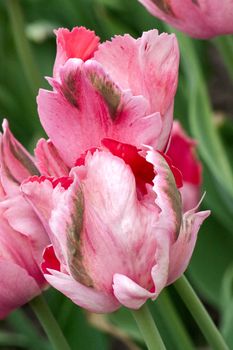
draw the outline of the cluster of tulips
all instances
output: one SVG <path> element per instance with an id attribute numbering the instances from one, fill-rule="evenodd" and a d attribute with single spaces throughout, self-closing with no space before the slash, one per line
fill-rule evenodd
<path id="1" fill-rule="evenodd" d="M 57 49 L 52 78 L 47 78 L 52 90 L 40 89 L 37 100 L 40 121 L 49 139 L 39 139 L 33 157 L 15 138 L 9 129 L 8 122 L 4 119 L 0 145 L 0 317 L 4 318 L 13 310 L 23 305 L 38 295 L 49 286 L 56 288 L 76 304 L 93 312 L 106 313 L 114 311 L 123 306 L 137 310 L 149 299 L 155 300 L 164 288 L 179 278 L 186 269 L 193 253 L 199 228 L 211 212 L 198 210 L 201 195 L 202 168 L 196 154 L 196 141 L 187 136 L 179 122 L 173 120 L 174 98 L 178 82 L 179 50 L 175 34 L 158 33 L 155 29 L 143 33 L 137 40 L 129 35 L 115 36 L 112 40 L 101 43 L 95 33 L 83 27 L 77 27 L 72 30 L 61 28 L 56 31 Z M 205 38 L 220 34 L 233 32 L 233 1 L 219 1 L 140 0 L 155 15 L 193 36 Z"/>

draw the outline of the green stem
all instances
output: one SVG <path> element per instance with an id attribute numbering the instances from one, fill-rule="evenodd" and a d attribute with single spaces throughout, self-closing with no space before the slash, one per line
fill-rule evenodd
<path id="1" fill-rule="evenodd" d="M 35 298 L 29 303 L 34 312 L 39 320 L 42 326 L 55 350 L 70 350 L 70 348 L 56 321 L 49 308 L 42 295 L 39 296 Z"/>
<path id="2" fill-rule="evenodd" d="M 233 40 L 232 36 L 223 35 L 225 36 L 216 37 L 213 41 L 214 43 L 217 47 L 222 57 L 226 67 L 227 68 L 233 82 Z"/>
<path id="3" fill-rule="evenodd" d="M 18 55 L 22 65 L 27 80 L 34 96 L 37 96 L 38 89 L 41 85 L 41 77 L 37 67 L 28 41 L 25 34 L 25 28 L 23 15 L 22 10 L 20 6 L 20 0 L 6 0 L 9 16 L 13 34 Z"/>
<path id="4" fill-rule="evenodd" d="M 172 302 L 168 292 L 165 288 L 157 300 L 156 303 L 158 310 L 163 318 L 166 326 L 175 344 L 177 349 L 184 350 L 182 349 L 189 350 L 194 350 L 194 346 L 190 337 L 186 329 L 175 308 Z"/>
<path id="5" fill-rule="evenodd" d="M 174 285 L 178 293 L 182 299 L 192 315 L 199 326 L 203 334 L 207 340 L 214 350 L 229 350 L 229 349 L 224 340 L 222 336 L 210 317 L 203 305 L 185 276 L 183 276 L 175 282 Z"/>
<path id="6" fill-rule="evenodd" d="M 150 312 L 146 304 L 145 304 L 138 310 L 131 310 L 139 329 L 144 339 L 147 346 L 148 350 L 166 350 L 166 349 L 161 337 L 152 317 Z"/>

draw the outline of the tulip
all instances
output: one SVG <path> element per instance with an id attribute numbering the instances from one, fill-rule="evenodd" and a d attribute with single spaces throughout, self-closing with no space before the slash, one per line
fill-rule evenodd
<path id="1" fill-rule="evenodd" d="M 180 123 L 176 121 L 173 124 L 171 135 L 170 145 L 166 153 L 172 160 L 173 164 L 182 172 L 183 185 L 180 189 L 182 196 L 182 203 L 184 212 L 190 210 L 197 205 L 200 199 L 200 189 L 202 180 L 201 176 L 202 172 L 201 164 L 196 155 L 196 148 L 197 144 L 196 141 L 187 136 Z"/>
<path id="2" fill-rule="evenodd" d="M 177 279 L 185 270 L 191 257 L 199 228 L 205 218 L 209 215 L 209 211 L 196 212 L 196 208 L 183 214 L 181 197 L 178 188 L 182 183 L 181 173 L 160 153 L 150 148 L 138 150 L 135 146 L 104 138 L 100 147 L 86 152 L 79 157 L 69 175 L 58 178 L 33 176 L 23 183 L 22 188 L 24 195 L 37 213 L 46 228 L 52 243 L 45 251 L 42 267 L 45 277 L 49 283 L 70 298 L 74 303 L 94 312 L 111 312 L 123 305 L 132 309 L 138 309 L 148 299 L 154 300 L 165 286 Z"/>
<path id="3" fill-rule="evenodd" d="M 24 198 L 20 190 L 20 185 L 22 181 L 31 176 L 39 173 L 33 159 L 29 154 L 10 132 L 7 122 L 5 120 L 3 126 L 4 132 L 0 140 L 0 231 L 0 315 L 1 319 L 7 316 L 11 311 L 24 304 L 39 294 L 47 284 L 40 270 L 40 265 L 44 248 L 49 244 L 49 239 L 40 221 L 34 211 Z"/>
<path id="4" fill-rule="evenodd" d="M 224 0 L 220 2 L 219 0 L 139 0 L 147 9 L 150 13 L 173 26 L 181 31 L 186 33 L 193 37 L 205 39 L 220 35 L 233 33 L 233 4 L 231 0 Z"/>
<path id="5" fill-rule="evenodd" d="M 41 122 L 51 142 L 50 149 L 54 146 L 58 153 L 57 157 L 62 158 L 65 165 L 69 167 L 73 167 L 77 158 L 84 152 L 92 147 L 99 147 L 102 139 L 106 137 L 134 145 L 140 148 L 144 145 L 149 145 L 162 151 L 166 148 L 172 125 L 174 97 L 176 90 L 179 59 L 179 51 L 175 35 L 160 34 L 155 30 L 143 33 L 141 38 L 135 39 L 128 35 L 118 36 L 109 41 L 99 45 L 99 38 L 92 32 L 84 28 L 74 28 L 71 32 L 66 29 L 60 29 L 56 31 L 57 39 L 57 53 L 54 68 L 54 77 L 47 79 L 53 88 L 52 92 L 41 88 L 38 98 L 38 110 Z M 47 148 L 45 141 L 41 141 L 39 159 Z"/>

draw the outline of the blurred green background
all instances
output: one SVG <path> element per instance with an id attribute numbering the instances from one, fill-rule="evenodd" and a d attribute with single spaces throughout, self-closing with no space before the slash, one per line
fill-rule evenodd
<path id="1" fill-rule="evenodd" d="M 233 155 L 233 36 L 222 37 L 209 41 L 194 40 L 178 33 L 181 55 L 179 86 L 175 102 L 175 118 L 180 120 L 188 133 L 198 140 L 199 148 L 199 155 L 203 162 L 203 191 L 207 192 L 202 207 L 212 209 L 212 214 L 200 230 L 198 242 L 187 275 L 223 334 L 230 348 L 233 349 Z M 142 31 L 157 28 L 161 31 L 171 31 L 165 24 L 154 18 L 135 0 L 1 0 L 0 8 L 0 119 L 7 118 L 14 135 L 32 152 L 36 141 L 43 133 L 38 117 L 35 98 L 39 87 L 48 86 L 43 76 L 51 76 L 55 53 L 55 38 L 53 34 L 53 28 L 64 27 L 70 28 L 82 25 L 94 30 L 103 41 L 114 35 L 127 32 L 136 37 L 141 35 Z M 50 289 L 45 295 L 72 348 L 85 350 L 100 349 L 144 349 L 143 341 L 130 314 L 124 309 L 107 317 L 91 315 L 75 306 L 56 291 Z M 171 285 L 159 298 L 157 302 L 149 304 L 168 349 L 174 350 L 195 349 L 206 344 L 200 332 Z M 0 323 L 0 349 L 26 349 L 45 350 L 50 348 L 46 338 L 28 307 L 12 313 L 5 321 Z M 31 50 L 32 62 L 28 61 L 28 44 Z"/>

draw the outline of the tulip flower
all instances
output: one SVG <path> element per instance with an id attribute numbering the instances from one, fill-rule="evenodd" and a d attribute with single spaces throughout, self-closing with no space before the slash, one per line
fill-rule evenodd
<path id="1" fill-rule="evenodd" d="M 165 286 L 178 278 L 186 269 L 194 247 L 199 228 L 205 218 L 209 215 L 209 211 L 199 212 L 195 209 L 183 214 L 181 197 L 177 186 L 181 186 L 182 180 L 180 172 L 160 153 L 151 148 L 141 151 L 134 146 L 109 139 L 103 139 L 101 147 L 85 152 L 76 161 L 76 165 L 67 177 L 32 177 L 23 183 L 22 190 L 25 196 L 37 213 L 46 228 L 52 243 L 45 251 L 42 267 L 47 281 L 77 304 L 94 312 L 112 312 L 122 305 L 136 310 L 149 298 L 154 300 Z"/>
<path id="2" fill-rule="evenodd" d="M 11 311 L 24 304 L 40 293 L 47 284 L 40 270 L 40 265 L 44 248 L 49 244 L 49 239 L 40 221 L 32 208 L 23 197 L 20 191 L 20 185 L 22 181 L 31 176 L 39 173 L 33 159 L 18 141 L 14 138 L 9 129 L 7 122 L 4 121 L 3 126 L 4 132 L 0 140 L 0 162 L 1 166 L 0 171 L 0 283 L 0 318 L 6 317 Z"/>
<path id="3" fill-rule="evenodd" d="M 118 36 L 109 41 L 99 45 L 99 38 L 92 32 L 84 28 L 74 28 L 71 32 L 66 29 L 57 29 L 57 54 L 54 69 L 54 77 L 48 79 L 53 88 L 52 92 L 41 88 L 38 98 L 38 109 L 41 122 L 53 145 L 62 159 L 67 167 L 73 167 L 77 157 L 91 147 L 99 147 L 102 139 L 106 137 L 134 145 L 140 148 L 144 145 L 149 145 L 163 151 L 167 145 L 172 125 L 174 97 L 176 91 L 179 57 L 179 52 L 175 35 L 160 34 L 155 30 L 144 33 L 141 38 L 135 39 L 128 35 Z M 41 144 L 41 148 L 45 151 L 46 146 Z"/>
<path id="4" fill-rule="evenodd" d="M 186 33 L 193 37 L 205 39 L 220 35 L 233 33 L 233 4 L 231 0 L 224 0 L 220 2 L 219 0 L 139 0 L 147 9 L 150 13 L 173 26 L 181 31 Z"/>
<path id="5" fill-rule="evenodd" d="M 182 203 L 184 212 L 188 211 L 197 205 L 200 199 L 200 189 L 202 180 L 201 176 L 202 170 L 201 164 L 196 155 L 196 141 L 187 136 L 185 132 L 182 128 L 179 122 L 175 121 L 172 128 L 170 144 L 168 149 L 166 153 L 172 160 L 173 164 L 181 171 L 183 180 L 183 185 L 180 189 L 182 196 Z"/>

